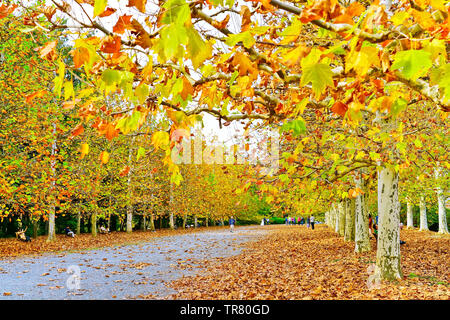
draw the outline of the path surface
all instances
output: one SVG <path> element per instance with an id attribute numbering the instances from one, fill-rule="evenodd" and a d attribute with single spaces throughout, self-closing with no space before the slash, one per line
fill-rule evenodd
<path id="1" fill-rule="evenodd" d="M 242 250 L 239 246 L 244 243 L 258 238 L 267 233 L 265 227 L 238 227 L 232 234 L 228 229 L 223 229 L 203 232 L 154 238 L 150 241 L 137 244 L 82 251 L 74 253 L 44 254 L 38 257 L 30 257 L 12 258 L 0 262 L 0 299 L 43 299 L 47 300 L 82 299 L 130 299 L 137 298 L 141 295 L 148 295 L 160 298 L 175 292 L 163 283 L 196 273 L 199 269 L 200 261 L 223 258 L 239 254 Z"/>

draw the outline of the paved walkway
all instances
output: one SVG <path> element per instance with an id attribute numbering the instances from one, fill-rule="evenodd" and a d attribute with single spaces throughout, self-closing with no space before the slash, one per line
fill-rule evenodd
<path id="1" fill-rule="evenodd" d="M 251 226 L 253 227 L 239 227 L 232 233 L 225 229 L 197 233 L 154 238 L 150 241 L 137 244 L 82 251 L 74 253 L 44 254 L 38 257 L 23 257 L 0 261 L 0 299 L 26 299 L 53 300 L 76 299 L 139 299 L 139 295 L 150 295 L 156 298 L 161 298 L 175 291 L 165 286 L 165 282 L 169 282 L 183 276 L 191 275 L 198 270 L 200 261 L 230 256 L 241 253 L 239 245 L 263 235 L 267 232 L 264 227 Z"/>

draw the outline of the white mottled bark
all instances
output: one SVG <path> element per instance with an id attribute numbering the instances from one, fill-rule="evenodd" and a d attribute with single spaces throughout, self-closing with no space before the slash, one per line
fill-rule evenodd
<path id="1" fill-rule="evenodd" d="M 174 184 L 170 183 L 170 200 L 169 211 L 170 209 L 169 218 L 169 225 L 171 230 L 175 229 L 174 218 L 173 209 L 174 211 L 174 207 L 173 200 L 174 202 L 173 191 L 173 185 Z"/>
<path id="2" fill-rule="evenodd" d="M 380 168 L 378 172 L 378 235 L 377 248 L 376 275 L 383 280 L 391 280 L 400 279 L 402 276 L 400 260 L 400 232 L 399 228 L 400 218 L 400 204 L 398 198 L 398 174 L 391 168 Z"/>
<path id="3" fill-rule="evenodd" d="M 57 140 L 56 125 L 57 124 L 53 123 L 53 130 L 54 140 L 52 145 L 51 154 L 51 183 L 50 192 L 52 195 L 52 202 L 49 209 L 48 226 L 48 236 L 47 241 L 50 242 L 56 240 L 55 221 L 56 204 L 55 206 L 56 196 L 54 195 L 55 191 L 56 177 L 56 162 L 55 158 L 57 149 Z"/>
<path id="4" fill-rule="evenodd" d="M 407 228 L 410 229 L 414 228 L 413 217 L 413 208 L 409 200 L 407 203 Z"/>
<path id="5" fill-rule="evenodd" d="M 441 187 L 437 188 L 438 210 L 438 222 L 439 226 L 438 233 L 443 234 L 447 234 L 449 233 L 447 225 L 446 211 L 445 206 L 445 197 L 443 193 L 443 191 Z M 440 179 L 439 178 L 441 174 L 441 167 L 438 166 L 435 172 L 436 179 Z"/>
<path id="6" fill-rule="evenodd" d="M 420 209 L 420 231 L 425 231 L 429 230 L 428 227 L 427 218 L 426 203 L 424 197 L 425 196 L 421 196 L 419 205 Z"/>
<path id="7" fill-rule="evenodd" d="M 438 198 L 438 212 L 439 228 L 438 233 L 444 234 L 448 234 L 449 233 L 447 225 L 446 211 L 445 206 L 445 202 L 444 195 L 442 191 L 442 189 L 440 189 L 437 196 Z"/>
<path id="8" fill-rule="evenodd" d="M 355 200 L 355 252 L 358 253 L 366 252 L 371 250 L 370 241 L 369 229 L 368 222 L 368 213 L 365 207 L 365 203 L 364 195 L 359 194 Z M 357 188 L 362 189 L 362 180 L 359 176 L 355 181 Z"/>
<path id="9" fill-rule="evenodd" d="M 338 233 L 339 233 L 339 221 L 340 223 L 339 214 L 339 208 L 341 204 L 342 203 L 338 203 L 335 207 L 335 215 L 334 213 L 335 219 L 335 232 Z"/>
<path id="10" fill-rule="evenodd" d="M 339 202 L 338 211 L 339 228 L 338 232 L 340 236 L 344 236 L 345 234 L 345 206 L 344 201 Z"/>
<path id="11" fill-rule="evenodd" d="M 347 199 L 346 202 L 346 210 L 345 225 L 344 240 L 347 241 L 354 241 L 355 237 L 355 199 L 353 198 L 351 199 Z"/>
<path id="12" fill-rule="evenodd" d="M 128 164 L 129 168 L 127 184 L 127 203 L 128 201 L 127 209 L 126 233 L 131 233 L 132 231 L 133 207 L 132 200 L 133 202 L 133 192 L 132 177 L 133 171 L 132 164 L 133 146 L 135 141 L 135 137 L 133 137 L 130 144 L 129 149 L 129 153 Z"/>

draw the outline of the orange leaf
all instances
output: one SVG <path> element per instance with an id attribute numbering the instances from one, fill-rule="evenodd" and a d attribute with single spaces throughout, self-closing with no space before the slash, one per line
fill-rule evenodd
<path id="1" fill-rule="evenodd" d="M 186 77 L 183 77 L 183 89 L 181 93 L 180 94 L 183 100 L 185 100 L 189 97 L 187 96 L 190 95 L 192 96 L 194 92 L 194 88 L 193 87 L 189 81 Z"/>
<path id="2" fill-rule="evenodd" d="M 133 6 L 137 8 L 137 9 L 143 13 L 145 13 L 145 8 L 147 1 L 148 0 L 128 0 L 128 4 L 127 7 L 129 7 Z"/>
<path id="3" fill-rule="evenodd" d="M 88 49 L 83 47 L 79 47 L 81 48 L 77 48 L 72 51 L 73 59 L 75 68 L 80 68 L 85 62 L 89 61 L 90 57 L 90 54 Z"/>
<path id="4" fill-rule="evenodd" d="M 48 91 L 44 90 L 40 90 L 42 91 L 38 91 L 32 94 L 27 96 L 26 99 L 26 103 L 30 103 L 34 98 L 39 98 L 44 96 L 44 95 L 48 93 Z"/>
<path id="5" fill-rule="evenodd" d="M 348 106 L 345 104 L 339 101 L 336 101 L 331 108 L 331 111 L 343 117 L 344 117 L 347 110 L 348 110 Z"/>
<path id="6" fill-rule="evenodd" d="M 42 59 L 46 59 L 51 61 L 55 60 L 56 56 L 56 48 L 57 42 L 56 40 L 47 43 L 43 46 L 34 49 L 34 50 L 39 52 L 39 54 Z"/>
<path id="7" fill-rule="evenodd" d="M 78 124 L 72 131 L 72 136 L 71 136 L 72 138 L 81 134 L 84 132 L 84 128 L 82 124 Z"/>
<path id="8" fill-rule="evenodd" d="M 114 33 L 122 34 L 124 33 L 126 29 L 132 29 L 131 21 L 132 15 L 122 15 L 124 16 L 120 16 L 116 24 L 114 25 L 113 30 Z"/>
<path id="9" fill-rule="evenodd" d="M 241 8 L 240 15 L 242 16 L 241 31 L 246 31 L 250 28 L 251 22 L 251 14 L 250 10 L 247 6 L 243 5 Z"/>
<path id="10" fill-rule="evenodd" d="M 106 17 L 111 15 L 115 13 L 116 11 L 116 9 L 108 7 L 108 9 L 107 7 L 103 13 L 98 16 L 100 17 Z"/>
<path id="11" fill-rule="evenodd" d="M 17 6 L 18 5 L 14 4 L 10 6 L 4 5 L 0 6 L 0 19 L 1 19 L 7 16 L 13 12 L 17 7 Z"/>
<path id="12" fill-rule="evenodd" d="M 128 166 L 126 166 L 121 170 L 122 171 L 118 174 L 123 177 L 124 176 L 128 175 L 129 171 L 130 171 L 130 167 Z"/>
<path id="13" fill-rule="evenodd" d="M 116 36 L 112 37 L 108 37 L 102 44 L 101 50 L 105 53 L 109 53 L 112 54 L 117 53 L 120 51 L 121 45 L 121 37 L 119 36 Z"/>

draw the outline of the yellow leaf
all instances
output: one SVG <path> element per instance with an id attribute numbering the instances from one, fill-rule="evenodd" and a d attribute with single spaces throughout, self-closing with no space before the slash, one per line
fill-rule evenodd
<path id="1" fill-rule="evenodd" d="M 85 143 L 81 145 L 81 159 L 83 159 L 85 155 L 87 155 L 89 152 L 89 145 Z"/>
<path id="2" fill-rule="evenodd" d="M 109 160 L 110 155 L 109 154 L 107 151 L 102 151 L 100 155 L 100 161 L 104 164 L 106 164 Z"/>

